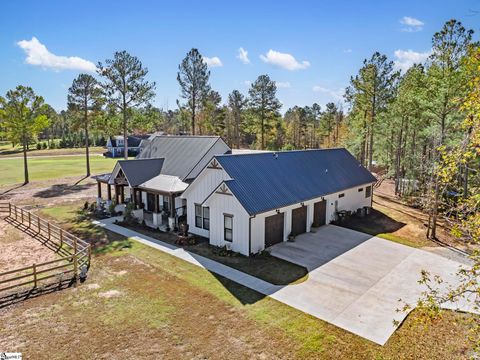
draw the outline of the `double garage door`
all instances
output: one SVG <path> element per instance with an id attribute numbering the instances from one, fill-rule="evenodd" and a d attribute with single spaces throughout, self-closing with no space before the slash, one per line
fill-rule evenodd
<path id="1" fill-rule="evenodd" d="M 265 247 L 268 247 L 278 243 L 283 242 L 284 236 L 284 213 L 280 213 L 265 218 Z M 303 206 L 292 210 L 292 227 L 291 234 L 295 236 L 306 232 L 307 228 L 307 206 Z M 324 200 L 314 204 L 313 226 L 318 227 L 326 224 L 326 201 Z"/>

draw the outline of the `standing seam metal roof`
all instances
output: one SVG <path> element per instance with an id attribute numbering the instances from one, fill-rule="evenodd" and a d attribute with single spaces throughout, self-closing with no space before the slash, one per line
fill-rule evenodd
<path id="1" fill-rule="evenodd" d="M 160 174 L 162 167 L 164 163 L 164 159 L 159 158 L 157 159 L 146 159 L 124 160 L 119 160 L 118 163 L 128 181 L 131 187 L 135 187 L 147 181 Z"/>
<path id="2" fill-rule="evenodd" d="M 158 158 L 164 158 L 165 160 L 163 165 L 162 174 L 176 176 L 182 180 L 186 180 L 186 178 L 192 170 L 203 158 L 218 141 L 224 142 L 217 136 L 169 136 L 157 136 L 148 142 L 148 143 L 142 151 L 137 157 L 137 159 Z M 230 150 L 225 143 L 225 153 Z M 212 157 L 217 154 L 211 154 Z"/>
<path id="3" fill-rule="evenodd" d="M 376 178 L 364 167 L 344 148 L 334 149 L 288 151 L 273 153 L 263 153 L 239 155 L 226 155 L 216 156 L 217 160 L 232 179 L 225 182 L 227 185 L 250 215 L 254 215 L 305 201 L 365 184 L 375 182 Z"/>

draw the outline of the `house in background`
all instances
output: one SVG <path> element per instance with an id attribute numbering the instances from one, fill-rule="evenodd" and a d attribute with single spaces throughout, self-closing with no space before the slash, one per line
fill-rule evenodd
<path id="1" fill-rule="evenodd" d="M 102 187 L 107 187 L 107 206 L 112 200 L 112 187 L 114 191 L 114 197 L 117 211 L 123 211 L 127 202 L 133 202 L 135 206 L 134 216 L 148 225 L 155 228 L 167 228 L 174 229 L 178 222 L 178 217 L 185 215 L 186 201 L 180 197 L 183 192 L 215 155 L 230 153 L 232 151 L 221 138 L 216 136 L 175 136 L 161 135 L 150 139 L 135 160 L 119 160 L 111 173 L 95 176 L 98 188 L 98 203 L 102 203 Z"/>
<path id="2" fill-rule="evenodd" d="M 372 204 L 372 191 L 376 178 L 365 168 L 345 149 L 327 149 L 323 150 L 312 150 L 258 153 L 249 153 L 241 155 L 216 155 L 182 194 L 182 198 L 186 200 L 187 218 L 189 232 L 208 238 L 210 244 L 227 248 L 248 256 L 282 241 L 287 241 L 290 235 L 295 236 L 333 221 L 337 213 L 342 210 L 355 211 Z"/>
<path id="3" fill-rule="evenodd" d="M 119 135 L 120 136 L 111 136 L 108 138 L 106 146 L 107 150 L 104 154 L 104 156 L 113 158 L 118 157 L 124 157 L 124 137 Z M 128 150 L 129 156 L 137 156 L 141 151 L 143 147 L 142 142 L 145 140 L 149 139 L 150 135 L 132 135 L 127 137 L 128 146 Z"/>

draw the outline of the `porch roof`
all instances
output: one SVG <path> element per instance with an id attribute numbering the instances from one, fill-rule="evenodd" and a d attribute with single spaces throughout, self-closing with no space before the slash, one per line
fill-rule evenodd
<path id="1" fill-rule="evenodd" d="M 175 176 L 161 174 L 154 177 L 144 182 L 137 187 L 144 190 L 149 190 L 155 192 L 169 193 L 170 194 L 183 192 L 187 188 L 188 184 L 184 182 L 179 178 Z"/>
<path id="2" fill-rule="evenodd" d="M 90 177 L 98 182 L 104 183 L 108 183 L 111 176 L 111 173 L 104 173 L 106 174 L 101 174 L 92 176 Z"/>

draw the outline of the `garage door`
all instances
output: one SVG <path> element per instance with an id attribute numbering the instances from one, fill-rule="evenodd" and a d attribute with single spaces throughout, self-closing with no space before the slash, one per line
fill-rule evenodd
<path id="1" fill-rule="evenodd" d="M 268 247 L 278 243 L 282 242 L 284 238 L 284 213 L 281 213 L 265 218 L 265 247 Z"/>
<path id="2" fill-rule="evenodd" d="M 302 207 L 292 210 L 292 235 L 294 235 L 295 236 L 306 232 L 307 211 L 307 207 L 306 206 L 302 206 Z"/>
<path id="3" fill-rule="evenodd" d="M 326 200 L 324 200 L 314 204 L 314 218 L 313 225 L 314 227 L 318 227 L 326 224 Z"/>

